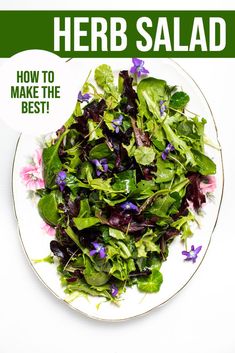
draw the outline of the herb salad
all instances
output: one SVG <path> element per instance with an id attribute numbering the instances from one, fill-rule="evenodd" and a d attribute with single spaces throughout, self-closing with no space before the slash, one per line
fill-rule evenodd
<path id="1" fill-rule="evenodd" d="M 136 285 L 141 292 L 158 292 L 162 284 L 161 263 L 167 260 L 170 243 L 178 236 L 186 243 L 188 237 L 193 236 L 189 225 L 195 220 L 195 216 L 207 200 L 207 194 L 214 190 L 214 175 L 216 171 L 216 164 L 204 153 L 204 127 L 206 120 L 192 115 L 188 116 L 186 108 L 190 98 L 186 93 L 168 85 L 166 81 L 149 76 L 143 61 L 135 58 L 130 72 L 124 70 L 119 73 L 117 83 L 111 68 L 106 63 L 96 68 L 94 75 L 96 85 L 90 83 L 88 78 L 79 94 L 75 110 L 71 117 L 56 133 L 56 137 L 46 144 L 42 152 L 43 186 L 35 192 L 39 195 L 38 210 L 46 225 L 55 232 L 55 239 L 50 242 L 50 248 L 53 255 L 47 261 L 59 260 L 58 270 L 64 290 L 72 299 L 81 293 L 104 297 L 111 301 L 117 302 L 126 288 Z M 188 259 L 195 261 L 201 248 L 192 247 L 191 252 L 182 252 Z"/>

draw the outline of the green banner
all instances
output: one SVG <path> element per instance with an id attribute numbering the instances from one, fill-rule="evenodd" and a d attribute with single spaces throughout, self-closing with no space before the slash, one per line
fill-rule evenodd
<path id="1" fill-rule="evenodd" d="M 225 57 L 230 58 L 235 57 L 235 11 L 0 11 L 0 57 L 9 57 L 21 51 L 31 49 L 41 49 L 56 53 L 62 57 L 183 57 Z"/>

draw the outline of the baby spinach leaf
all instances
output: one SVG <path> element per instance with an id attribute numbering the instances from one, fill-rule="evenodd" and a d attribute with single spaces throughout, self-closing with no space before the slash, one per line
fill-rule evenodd
<path id="1" fill-rule="evenodd" d="M 160 194 L 160 196 L 156 198 L 153 204 L 148 210 L 151 213 L 158 216 L 163 217 L 168 217 L 169 215 L 169 211 L 171 207 L 175 202 L 176 201 L 175 198 L 174 198 L 169 195 L 161 196 Z"/>
<path id="2" fill-rule="evenodd" d="M 184 109 L 188 102 L 189 102 L 190 98 L 185 92 L 181 91 L 180 91 L 173 94 L 170 99 L 169 107 L 174 109 L 179 110 Z"/>
<path id="3" fill-rule="evenodd" d="M 83 230 L 83 229 L 91 227 L 98 223 L 100 223 L 100 220 L 98 218 L 94 217 L 87 217 L 85 218 L 79 217 L 75 218 L 73 218 L 74 223 L 78 230 Z"/>
<path id="4" fill-rule="evenodd" d="M 57 225 L 58 221 L 60 217 L 58 211 L 58 202 L 57 193 L 58 192 L 54 191 L 49 194 L 47 194 L 40 199 L 38 203 L 38 208 L 40 216 L 42 217 L 45 222 L 51 225 Z"/>
<path id="5" fill-rule="evenodd" d="M 157 159 L 157 177 L 155 181 L 157 183 L 167 182 L 172 180 L 175 174 L 175 170 L 174 163 L 167 161 L 162 160 L 161 156 L 160 158 L 159 156 Z"/>
<path id="6" fill-rule="evenodd" d="M 146 277 L 139 277 L 137 281 L 137 285 L 139 290 L 144 292 L 148 292 L 150 293 L 159 291 L 162 283 L 163 282 L 163 278 L 161 272 L 155 268 L 152 271 L 151 275 L 150 275 Z"/>
<path id="7" fill-rule="evenodd" d="M 108 282 L 110 275 L 104 272 L 99 272 L 94 269 L 89 259 L 87 258 L 86 257 L 85 265 L 84 276 L 86 281 L 89 285 L 96 286 L 101 286 Z"/>
<path id="8" fill-rule="evenodd" d="M 137 148 L 134 153 L 134 156 L 137 162 L 138 163 L 142 165 L 148 165 L 152 163 L 155 157 L 155 152 L 153 148 L 151 147 L 141 146 Z"/>
<path id="9" fill-rule="evenodd" d="M 158 79 L 152 77 L 148 77 L 148 78 L 141 80 L 137 87 L 137 92 L 140 103 L 142 107 L 143 112 L 147 111 L 147 107 L 148 108 L 150 112 L 154 115 L 160 116 L 160 108 L 159 104 L 160 100 L 168 100 L 167 90 L 167 86 L 166 81 Z M 144 106 L 144 111 L 143 109 Z"/>
<path id="10" fill-rule="evenodd" d="M 108 158 L 112 156 L 112 152 L 109 148 L 106 143 L 101 143 L 96 145 L 90 150 L 89 157 L 92 161 L 92 159 L 97 159 L 99 160 L 103 158 Z"/>
<path id="11" fill-rule="evenodd" d="M 208 175 L 215 174 L 216 172 L 216 165 L 209 157 L 197 150 L 192 150 L 192 152 L 194 156 L 198 168 L 196 169 L 203 175 Z"/>

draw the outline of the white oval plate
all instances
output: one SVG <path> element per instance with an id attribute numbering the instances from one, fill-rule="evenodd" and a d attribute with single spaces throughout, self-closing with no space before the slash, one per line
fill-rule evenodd
<path id="1" fill-rule="evenodd" d="M 80 296 L 69 304 L 72 308 L 92 318 L 111 321 L 116 321 L 134 317 L 148 312 L 166 302 L 180 291 L 189 281 L 195 273 L 202 261 L 209 245 L 211 236 L 217 222 L 223 191 L 223 168 L 221 151 L 208 147 L 205 152 L 215 161 L 217 168 L 216 178 L 217 186 L 213 201 L 208 201 L 204 209 L 205 214 L 201 219 L 201 228 L 194 228 L 194 236 L 188 240 L 189 249 L 192 244 L 196 246 L 203 245 L 196 263 L 185 262 L 181 252 L 184 248 L 178 236 L 170 246 L 168 259 L 163 264 L 161 270 L 164 280 L 159 293 L 145 294 L 138 291 L 135 287 L 127 289 L 119 306 L 103 301 L 103 299 L 91 297 L 87 298 Z M 17 145 L 13 169 L 13 193 L 16 215 L 18 222 L 21 240 L 26 254 L 33 268 L 40 279 L 55 296 L 64 302 L 65 296 L 58 277 L 55 264 L 42 263 L 34 264 L 32 260 L 45 257 L 50 253 L 49 246 L 52 237 L 44 233 L 41 228 L 42 221 L 37 210 L 37 200 L 29 198 L 28 192 L 20 179 L 20 171 L 27 163 L 28 158 L 33 155 L 38 146 L 38 142 L 33 137 L 21 136 Z M 188 109 L 207 119 L 206 134 L 213 142 L 219 145 L 218 140 L 216 126 L 208 104 L 200 89 L 189 75 L 176 63 L 168 59 L 145 59 L 145 66 L 150 72 L 150 76 L 165 79 L 169 85 L 177 85 L 190 95 Z M 79 71 L 79 75 L 83 78 L 82 86 L 91 68 L 95 68 L 102 63 L 107 63 L 116 71 L 130 68 L 132 59 L 73 59 L 68 64 L 74 66 L 74 72 Z"/>

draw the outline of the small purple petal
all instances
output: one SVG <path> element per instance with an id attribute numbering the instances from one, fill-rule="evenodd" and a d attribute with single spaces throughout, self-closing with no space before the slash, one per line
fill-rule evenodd
<path id="1" fill-rule="evenodd" d="M 167 147 L 165 149 L 162 153 L 161 155 L 163 160 L 166 160 L 167 156 L 168 158 L 169 153 L 175 150 L 174 146 L 170 143 L 168 143 Z"/>
<path id="2" fill-rule="evenodd" d="M 194 255 L 195 253 L 196 255 L 201 251 L 202 247 L 203 246 L 201 246 L 197 247 L 194 251 Z"/>
<path id="3" fill-rule="evenodd" d="M 102 259 L 106 257 L 106 251 L 104 247 L 100 244 L 96 242 L 92 242 L 93 247 L 94 245 L 95 250 L 92 250 L 89 252 L 90 256 L 95 256 L 93 255 L 99 254 L 99 257 Z"/>
<path id="4" fill-rule="evenodd" d="M 66 184 L 66 177 L 67 175 L 65 171 L 60 171 L 57 175 L 56 180 L 55 178 L 55 182 L 59 187 L 60 191 L 63 192 L 65 188 Z"/>
<path id="5" fill-rule="evenodd" d="M 168 155 L 168 154 L 165 153 L 167 152 L 162 152 L 162 155 L 161 156 L 163 160 L 167 160 L 166 159 Z"/>
<path id="6" fill-rule="evenodd" d="M 122 114 L 121 116 L 120 114 L 118 118 L 113 120 L 112 122 L 112 126 L 114 127 L 116 133 L 118 133 L 120 129 L 119 130 L 119 126 L 123 125 L 122 124 L 123 118 Z"/>
<path id="7" fill-rule="evenodd" d="M 136 67 L 135 66 L 131 67 L 130 72 L 130 73 L 135 74 L 136 72 Z"/>
<path id="8" fill-rule="evenodd" d="M 91 162 L 97 167 L 101 166 L 100 165 L 100 163 L 98 159 L 91 160 Z"/>
<path id="9" fill-rule="evenodd" d="M 92 250 L 89 252 L 90 256 L 94 256 L 97 252 L 97 250 Z"/>
<path id="10" fill-rule="evenodd" d="M 99 252 L 99 257 L 102 259 L 106 257 L 106 252 L 104 247 L 102 247 Z"/>
<path id="11" fill-rule="evenodd" d="M 77 100 L 82 103 L 83 101 L 84 103 L 84 101 L 88 103 L 88 102 L 91 97 L 91 95 L 87 93 L 83 95 L 82 94 L 80 90 L 77 97 Z"/>
<path id="12" fill-rule="evenodd" d="M 192 245 L 190 251 L 182 251 L 182 255 L 186 256 L 185 261 L 193 261 L 191 262 L 195 263 L 198 256 L 198 253 L 201 251 L 202 247 L 203 246 L 200 246 L 195 249 L 194 245 Z"/>
<path id="13" fill-rule="evenodd" d="M 140 59 L 136 58 L 132 58 L 132 61 L 135 67 L 138 67 L 144 64 L 144 62 Z"/>
<path id="14" fill-rule="evenodd" d="M 133 74 L 137 74 L 138 78 L 139 77 L 143 74 L 148 74 L 149 72 L 148 70 L 144 68 L 144 61 L 140 59 L 136 58 L 133 58 L 132 61 L 134 65 L 134 66 L 131 67 L 130 72 Z"/>
<path id="15" fill-rule="evenodd" d="M 121 208 L 125 211 L 133 211 L 138 213 L 139 212 L 139 208 L 134 204 L 131 202 L 127 201 L 121 204 L 120 205 Z"/>
<path id="16" fill-rule="evenodd" d="M 99 175 L 100 177 L 101 173 L 106 173 L 108 170 L 108 163 L 106 158 L 104 158 L 100 160 L 96 159 L 90 161 L 96 166 L 96 173 L 98 177 Z"/>
<path id="17" fill-rule="evenodd" d="M 111 295 L 114 297 L 116 297 L 118 293 L 118 288 L 113 284 L 112 284 L 110 289 L 111 291 Z"/>
<path id="18" fill-rule="evenodd" d="M 148 74 L 150 72 L 148 70 L 143 67 L 142 70 L 143 75 L 144 74 Z"/>
<path id="19" fill-rule="evenodd" d="M 58 174 L 58 176 L 60 179 L 61 180 L 65 180 L 66 178 L 66 172 L 64 171 L 60 171 Z"/>
<path id="20" fill-rule="evenodd" d="M 100 244 L 96 242 L 92 242 L 92 244 L 96 250 L 100 248 Z"/>

